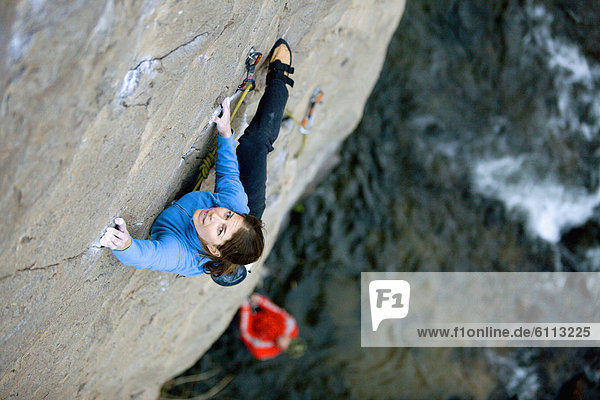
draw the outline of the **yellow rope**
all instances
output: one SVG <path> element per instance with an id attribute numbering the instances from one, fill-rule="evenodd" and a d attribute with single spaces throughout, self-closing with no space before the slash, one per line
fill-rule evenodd
<path id="1" fill-rule="evenodd" d="M 295 153 L 294 158 L 298 158 L 304 149 L 306 143 L 306 139 L 308 135 L 304 134 L 302 136 L 302 143 L 300 148 L 296 154 Z"/>
<path id="2" fill-rule="evenodd" d="M 300 126 L 301 123 L 292 115 L 290 111 L 286 108 L 284 111 L 286 115 L 288 115 L 296 124 Z"/>
<path id="3" fill-rule="evenodd" d="M 251 84 L 248 84 L 241 97 L 236 106 L 234 110 L 231 114 L 230 121 L 232 121 L 239 108 L 241 105 L 247 94 L 250 90 L 252 86 Z"/>
<path id="4" fill-rule="evenodd" d="M 217 149 L 215 149 L 205 157 L 202 162 L 199 169 L 200 170 L 196 185 L 192 191 L 197 191 L 202 183 L 208 176 L 214 164 L 215 166 Z M 230 117 L 231 122 L 241 105 L 247 94 L 250 90 L 252 86 L 251 84 L 248 84 L 245 89 L 240 98 L 235 108 Z"/>
<path id="5" fill-rule="evenodd" d="M 300 154 L 301 154 L 305 146 L 306 142 L 306 134 L 303 134 L 302 143 L 300 148 L 296 154 L 295 153 L 294 158 L 298 158 Z M 300 122 L 292 115 L 290 111 L 286 108 L 284 111 L 285 114 L 292 119 L 297 126 L 301 127 L 301 122 Z"/>

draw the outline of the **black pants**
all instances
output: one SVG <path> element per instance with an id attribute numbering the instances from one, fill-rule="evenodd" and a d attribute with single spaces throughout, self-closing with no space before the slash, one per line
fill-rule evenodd
<path id="1" fill-rule="evenodd" d="M 265 200 L 267 169 L 267 154 L 273 150 L 273 144 L 278 136 L 283 115 L 288 97 L 288 91 L 284 82 L 279 79 L 272 79 L 267 86 L 258 106 L 256 114 L 240 139 L 237 151 L 241 182 L 249 199 L 248 203 L 250 214 L 260 219 L 266 206 Z"/>

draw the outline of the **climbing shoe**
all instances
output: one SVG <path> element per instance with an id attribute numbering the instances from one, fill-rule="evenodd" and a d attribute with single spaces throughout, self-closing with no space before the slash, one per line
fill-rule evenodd
<path id="1" fill-rule="evenodd" d="M 294 73 L 294 68 L 291 67 L 292 61 L 292 53 L 289 45 L 282 37 L 275 42 L 270 54 L 269 64 L 267 78 L 267 86 L 272 79 L 279 79 L 292 87 L 294 86 L 294 82 L 288 75 Z"/>

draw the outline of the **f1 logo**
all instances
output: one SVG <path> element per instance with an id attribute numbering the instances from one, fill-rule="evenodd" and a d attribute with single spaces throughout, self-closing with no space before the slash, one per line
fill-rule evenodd
<path id="1" fill-rule="evenodd" d="M 369 292 L 372 323 L 372 330 L 376 332 L 382 320 L 389 319 L 401 319 L 406 317 L 409 311 L 410 289 L 410 284 L 404 280 L 376 280 L 369 283 Z"/>

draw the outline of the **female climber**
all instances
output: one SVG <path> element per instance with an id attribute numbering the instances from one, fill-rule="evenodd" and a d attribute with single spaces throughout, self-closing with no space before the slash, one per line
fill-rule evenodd
<path id="1" fill-rule="evenodd" d="M 108 228 L 99 243 L 110 249 L 123 264 L 140 269 L 149 269 L 189 276 L 209 273 L 214 277 L 233 273 L 239 265 L 249 264 L 259 259 L 264 247 L 261 217 L 265 208 L 266 172 L 267 155 L 278 136 L 281 122 L 288 96 L 287 84 L 293 87 L 293 80 L 287 75 L 293 73 L 291 49 L 285 39 L 279 39 L 271 51 L 265 91 L 259 103 L 256 114 L 240 139 L 236 158 L 233 131 L 230 126 L 230 101 L 228 97 L 222 102 L 223 112 L 221 117 L 212 116 L 219 134 L 217 151 L 215 193 L 196 191 L 186 194 L 158 216 L 151 229 L 151 240 L 132 239 L 122 218 L 115 218 L 116 228 Z"/>

